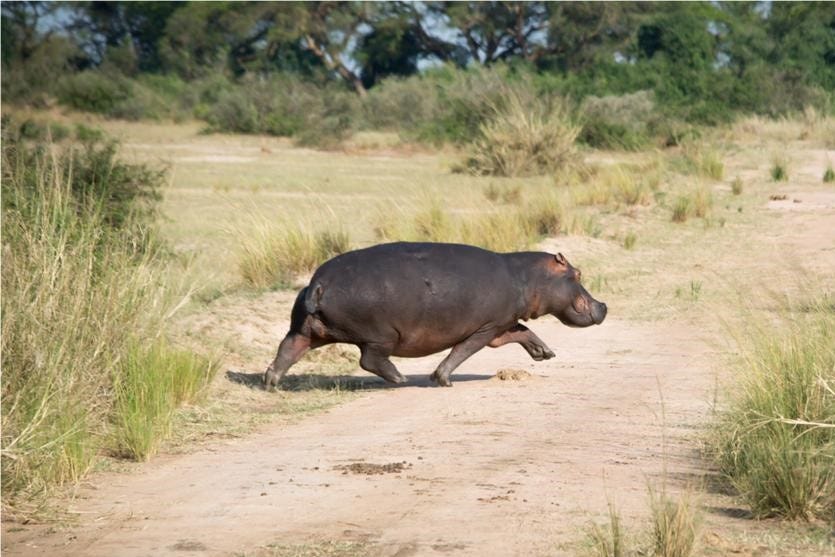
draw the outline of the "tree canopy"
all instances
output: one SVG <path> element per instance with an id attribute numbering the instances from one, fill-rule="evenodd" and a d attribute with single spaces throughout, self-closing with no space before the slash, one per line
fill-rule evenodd
<path id="1" fill-rule="evenodd" d="M 2 3 L 2 53 L 4 93 L 15 97 L 15 90 L 43 87 L 55 73 L 100 69 L 131 76 L 139 74 L 174 74 L 187 81 L 221 72 L 234 78 L 287 72 L 310 79 L 340 83 L 362 96 L 387 76 L 410 76 L 444 62 L 463 68 L 501 63 L 523 65 L 535 71 L 586 83 L 587 88 L 604 86 L 603 93 L 651 88 L 668 101 L 683 104 L 723 89 L 740 107 L 755 109 L 763 103 L 758 90 L 769 83 L 798 83 L 835 91 L 835 6 L 827 2 L 697 2 L 675 3 L 619 2 L 364 2 L 342 1 L 275 2 L 153 2 L 113 1 L 64 3 L 19 1 Z M 8 84 L 12 75 L 23 84 Z"/>

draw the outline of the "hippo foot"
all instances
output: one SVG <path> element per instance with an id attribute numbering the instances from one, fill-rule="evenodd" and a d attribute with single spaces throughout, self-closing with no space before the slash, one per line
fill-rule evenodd
<path id="1" fill-rule="evenodd" d="M 538 361 L 547 360 L 556 356 L 551 350 L 546 347 L 537 345 L 536 345 L 526 347 L 531 357 L 534 361 Z"/>
<path id="2" fill-rule="evenodd" d="M 447 376 L 438 375 L 437 371 L 432 373 L 429 377 L 430 381 L 438 383 L 439 386 L 452 387 L 452 383 Z"/>
<path id="3" fill-rule="evenodd" d="M 274 391 L 278 386 L 281 376 L 278 374 L 270 367 L 265 371 L 263 379 L 264 386 L 265 390 L 270 391 Z"/>

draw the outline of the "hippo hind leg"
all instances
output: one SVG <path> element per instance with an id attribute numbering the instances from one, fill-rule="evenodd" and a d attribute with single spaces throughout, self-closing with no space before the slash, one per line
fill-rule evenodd
<path id="1" fill-rule="evenodd" d="M 265 372 L 264 377 L 265 388 L 269 390 L 273 387 L 277 387 L 279 383 L 289 368 L 293 365 L 309 350 L 319 345 L 310 338 L 300 333 L 290 332 L 282 341 L 279 346 L 276 357 Z"/>
<path id="2" fill-rule="evenodd" d="M 396 368 L 389 358 L 391 351 L 387 350 L 383 346 L 368 344 L 364 344 L 359 346 L 361 351 L 360 365 L 363 369 L 379 376 L 385 380 L 392 383 L 405 383 L 407 380 Z"/>

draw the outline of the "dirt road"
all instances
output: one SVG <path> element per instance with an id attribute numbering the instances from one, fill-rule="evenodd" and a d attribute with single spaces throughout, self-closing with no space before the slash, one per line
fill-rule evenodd
<path id="1" fill-rule="evenodd" d="M 80 528 L 3 548 L 8 555 L 59 555 L 142 556 L 180 553 L 218 555 L 249 551 L 271 542 L 298 543 L 326 540 L 367 540 L 382 555 L 559 555 L 561 544 L 576 542 L 582 527 L 605 508 L 607 496 L 616 501 L 627 518 L 645 513 L 647 481 L 657 481 L 664 467 L 680 486 L 692 463 L 692 445 L 683 441 L 708 410 L 714 386 L 706 347 L 688 329 L 671 322 L 659 327 L 610 319 L 604 326 L 583 330 L 566 329 L 553 320 L 537 323 L 536 331 L 559 355 L 548 362 L 532 363 L 518 345 L 480 352 L 458 370 L 454 389 L 428 387 L 425 376 L 440 356 L 399 363 L 412 382 L 403 387 L 374 390 L 354 401 L 281 430 L 267 431 L 192 454 L 156 460 L 137 476 L 115 475 L 98 479 L 96 489 L 85 488 L 73 508 L 85 517 Z M 521 365 L 533 375 L 528 379 L 504 381 L 491 377 L 497 369 Z M 402 471 L 374 474 L 374 466 L 341 467 L 359 462 L 375 465 L 401 463 Z"/>

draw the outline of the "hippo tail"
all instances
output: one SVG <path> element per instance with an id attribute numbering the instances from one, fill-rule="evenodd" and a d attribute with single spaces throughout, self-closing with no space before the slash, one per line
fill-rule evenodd
<path id="1" fill-rule="evenodd" d="M 304 307 L 307 314 L 312 315 L 319 311 L 320 302 L 323 290 L 323 287 L 319 282 L 311 284 L 300 292 L 299 299 L 303 299 Z"/>

